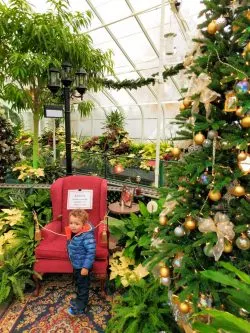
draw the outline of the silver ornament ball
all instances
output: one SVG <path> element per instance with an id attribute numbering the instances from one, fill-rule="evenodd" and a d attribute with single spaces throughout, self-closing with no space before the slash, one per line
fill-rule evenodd
<path id="1" fill-rule="evenodd" d="M 250 247 L 250 240 L 245 236 L 241 236 L 236 239 L 236 244 L 239 249 L 244 250 L 248 250 Z"/>
<path id="2" fill-rule="evenodd" d="M 212 249 L 208 243 L 204 248 L 203 250 L 204 254 L 208 257 L 213 257 L 213 247 Z"/>
<path id="3" fill-rule="evenodd" d="M 208 148 L 212 145 L 212 141 L 208 139 L 205 139 L 203 143 L 202 144 L 204 148 Z"/>
<path id="4" fill-rule="evenodd" d="M 160 279 L 160 283 L 165 286 L 169 286 L 171 282 L 170 277 L 161 277 Z"/>
<path id="5" fill-rule="evenodd" d="M 184 236 L 185 235 L 185 231 L 183 227 L 181 226 L 179 226 L 175 228 L 174 231 L 175 236 L 180 237 Z"/>
<path id="6" fill-rule="evenodd" d="M 218 132 L 215 130 L 210 130 L 209 132 L 208 130 L 207 138 L 211 140 L 212 140 L 216 137 L 218 136 Z"/>
<path id="7" fill-rule="evenodd" d="M 227 22 L 226 18 L 222 16 L 220 16 L 216 21 L 217 28 L 220 29 L 226 26 Z"/>
<path id="8" fill-rule="evenodd" d="M 181 259 L 174 259 L 173 262 L 173 266 L 177 268 L 180 268 L 181 266 Z"/>

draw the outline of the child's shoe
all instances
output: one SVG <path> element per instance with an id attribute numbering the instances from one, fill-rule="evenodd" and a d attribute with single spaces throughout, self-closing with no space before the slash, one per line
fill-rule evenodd
<path id="1" fill-rule="evenodd" d="M 82 315 L 86 312 L 82 309 L 78 309 L 74 307 L 69 307 L 68 310 L 68 314 L 71 316 L 77 316 Z"/>

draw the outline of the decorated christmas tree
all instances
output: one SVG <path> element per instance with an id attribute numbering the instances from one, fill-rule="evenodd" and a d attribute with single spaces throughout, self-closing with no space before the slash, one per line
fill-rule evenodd
<path id="1" fill-rule="evenodd" d="M 180 127 L 177 139 L 193 140 L 186 152 L 176 148 L 172 152 L 176 160 L 168 164 L 167 173 L 167 197 L 164 208 L 160 214 L 158 225 L 154 229 L 153 237 L 155 246 L 147 253 L 150 257 L 150 262 L 154 272 L 169 289 L 170 301 L 177 321 L 184 320 L 192 310 L 196 311 L 198 307 L 217 306 L 233 312 L 233 307 L 225 298 L 221 285 L 203 278 L 202 271 L 209 270 L 226 272 L 220 262 L 229 262 L 249 275 L 250 243 L 250 156 L 249 152 L 250 138 L 250 85 L 249 81 L 250 71 L 250 10 L 249 1 L 207 0 L 204 3 L 204 10 L 201 14 L 205 19 L 200 26 L 200 36 L 195 39 L 195 49 L 185 58 L 184 65 L 190 81 L 180 105 L 180 114 L 175 118 Z"/>
<path id="2" fill-rule="evenodd" d="M 15 147 L 15 134 L 13 129 L 13 125 L 11 123 L 6 117 L 4 111 L 0 109 L 0 182 L 2 182 L 6 173 L 7 169 L 15 162 L 19 159 L 19 157 Z"/>

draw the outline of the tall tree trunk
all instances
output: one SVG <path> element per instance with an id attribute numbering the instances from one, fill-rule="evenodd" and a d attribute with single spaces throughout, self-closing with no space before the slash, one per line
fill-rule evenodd
<path id="1" fill-rule="evenodd" d="M 39 109 L 37 109 L 33 111 L 33 166 L 34 168 L 38 168 L 38 164 L 39 148 L 38 139 L 39 121 Z"/>

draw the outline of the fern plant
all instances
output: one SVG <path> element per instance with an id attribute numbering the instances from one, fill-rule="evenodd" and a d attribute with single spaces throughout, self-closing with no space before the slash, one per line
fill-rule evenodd
<path id="1" fill-rule="evenodd" d="M 250 276 L 239 270 L 229 263 L 221 262 L 220 264 L 228 273 L 219 271 L 207 270 L 200 274 L 205 278 L 211 280 L 222 285 L 224 287 L 219 291 L 227 295 L 226 299 L 228 302 L 226 309 L 230 312 L 213 309 L 207 309 L 193 316 L 198 321 L 193 324 L 193 328 L 198 329 L 198 332 L 203 333 L 214 333 L 218 332 L 237 333 L 250 333 L 250 322 L 247 320 L 239 317 L 238 313 L 240 313 L 244 310 L 243 314 L 249 315 L 250 311 L 250 305 L 249 301 L 250 297 Z M 200 315 L 206 315 L 211 316 L 211 321 L 209 325 L 199 322 Z"/>
<path id="2" fill-rule="evenodd" d="M 137 284 L 133 286 L 122 296 L 117 297 L 114 303 L 113 310 L 113 316 L 109 321 L 106 329 L 106 333 L 135 333 L 139 332 L 148 333 L 158 333 L 163 330 L 167 333 L 180 332 L 179 328 L 171 316 L 170 309 L 168 305 L 168 295 L 165 288 L 156 283 L 154 280 L 148 281 L 144 280 L 140 280 Z"/>

